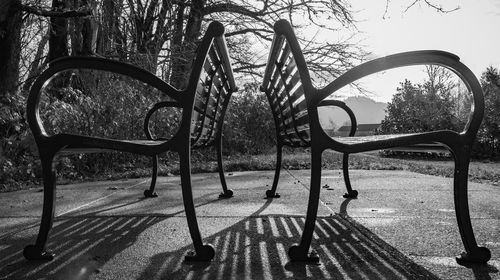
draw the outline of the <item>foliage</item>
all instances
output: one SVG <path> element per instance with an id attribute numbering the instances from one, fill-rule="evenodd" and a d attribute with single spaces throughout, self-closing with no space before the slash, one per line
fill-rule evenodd
<path id="1" fill-rule="evenodd" d="M 441 129 L 449 129 L 457 131 L 462 131 L 470 114 L 472 103 L 472 97 L 466 90 L 465 86 L 460 83 L 452 82 L 446 74 L 434 68 L 428 68 L 429 79 L 422 84 L 415 84 L 405 79 L 388 105 L 385 118 L 382 122 L 381 131 L 387 133 L 423 132 Z M 472 148 L 472 156 L 478 158 L 490 158 L 495 159 L 500 156 L 500 111 L 500 75 L 497 68 L 490 67 L 482 74 L 481 83 L 485 100 L 485 109 L 483 122 L 478 132 L 477 138 Z"/>
<path id="2" fill-rule="evenodd" d="M 145 114 L 152 105 L 163 98 L 162 94 L 154 89 L 127 77 L 100 71 L 76 70 L 61 76 L 67 81 L 54 79 L 47 85 L 42 93 L 40 105 L 40 115 L 45 129 L 49 135 L 57 133 L 73 133 L 119 139 L 144 139 L 143 124 Z M 257 91 L 257 84 L 246 84 L 240 94 L 236 93 L 232 98 L 225 118 L 223 147 L 226 154 L 257 154 L 265 152 L 274 147 L 275 128 L 265 95 Z M 37 183 L 40 178 L 40 164 L 37 154 L 37 150 L 24 118 L 25 99 L 13 100 L 9 106 L 2 106 L 0 124 L 2 135 L 2 148 L 6 156 L 0 162 L 1 173 L 0 184 L 6 186 L 15 183 Z M 151 166 L 151 159 L 123 153 L 108 153 L 83 154 L 57 157 L 55 166 L 60 179 L 78 180 L 89 176 L 94 177 L 112 176 L 114 172 L 148 176 Z M 154 137 L 170 138 L 178 127 L 181 113 L 179 109 L 165 109 L 153 115 L 151 129 Z M 160 162 L 168 167 L 163 171 L 168 173 L 177 168 L 178 162 L 175 153 L 161 154 Z M 201 162 L 215 160 L 214 150 L 195 150 L 193 160 Z M 145 170 L 147 172 L 133 173 L 132 170 Z"/>
<path id="3" fill-rule="evenodd" d="M 125 77 L 100 71 L 96 73 L 88 70 L 75 70 L 70 74 L 64 72 L 63 79 L 71 79 L 62 83 L 60 79 L 53 79 L 51 83 L 47 85 L 42 93 L 40 105 L 40 114 L 45 130 L 50 135 L 57 133 L 71 133 L 107 137 L 117 139 L 144 139 L 143 124 L 145 114 L 152 104 L 158 101 L 163 97 L 160 93 L 149 87 Z M 7 180 L 25 181 L 30 178 L 36 181 L 40 175 L 40 164 L 34 142 L 30 134 L 24 118 L 24 107 L 26 103 L 24 99 L 13 100 L 9 106 L 2 106 L 0 122 L 2 137 L 2 148 L 5 156 L 2 161 L 0 166 L 3 170 L 0 184 L 8 184 Z M 130 164 L 150 164 L 150 160 L 128 154 L 116 153 L 106 153 L 102 154 L 91 154 L 75 155 L 68 157 L 57 157 L 56 162 L 56 169 L 63 177 L 77 179 L 90 174 L 126 168 Z M 24 179 L 19 172 L 30 175 Z M 61 83 L 67 86 L 58 87 Z M 160 127 L 155 123 L 155 128 Z"/>
<path id="4" fill-rule="evenodd" d="M 481 79 L 481 83 L 484 94 L 485 102 L 485 112 L 483 122 L 479 134 L 481 141 L 492 157 L 500 157 L 500 111 L 497 109 L 500 108 L 500 74 L 497 68 L 492 67 L 488 67 L 485 72 L 483 72 Z"/>
<path id="5" fill-rule="evenodd" d="M 443 129 L 449 129 L 459 131 L 463 128 L 465 123 L 463 119 L 460 119 L 453 113 L 454 103 L 450 92 L 441 92 L 432 90 L 428 83 L 423 85 L 413 84 L 409 81 L 405 80 L 398 89 L 392 100 L 388 105 L 385 118 L 382 122 L 381 129 L 383 133 L 408 133 L 425 132 Z"/>
<path id="6" fill-rule="evenodd" d="M 36 177 L 40 174 L 34 161 L 30 153 L 36 152 L 36 147 L 27 126 L 24 114 L 25 102 L 24 96 L 20 95 L 8 95 L 1 101 L 0 112 L 0 189 L 6 188 L 6 186 L 15 187 L 26 182 L 36 181 Z"/>
<path id="7" fill-rule="evenodd" d="M 275 130 L 274 123 L 266 96 L 258 91 L 258 83 L 250 83 L 244 85 L 242 92 L 233 94 L 225 118 L 223 145 L 224 149 L 228 153 L 257 154 L 267 152 L 271 147 L 275 146 Z"/>

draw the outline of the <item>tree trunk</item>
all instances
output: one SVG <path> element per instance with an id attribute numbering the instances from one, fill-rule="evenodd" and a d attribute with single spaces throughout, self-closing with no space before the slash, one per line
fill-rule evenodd
<path id="1" fill-rule="evenodd" d="M 102 12 L 103 16 L 99 34 L 98 39 L 99 43 L 98 44 L 97 52 L 100 54 L 105 55 L 114 53 L 113 43 L 114 41 L 114 27 L 118 19 L 116 13 L 115 2 L 112 0 L 103 0 L 102 5 Z"/>
<path id="2" fill-rule="evenodd" d="M 82 18 L 83 22 L 83 26 L 81 32 L 82 38 L 82 42 L 81 55 L 91 55 L 95 54 L 97 47 L 96 43 L 98 27 L 98 23 L 91 17 Z M 82 0 L 81 6 L 87 6 L 91 5 L 93 10 L 95 10 L 95 5 L 96 5 L 95 1 L 89 0 Z"/>
<path id="3" fill-rule="evenodd" d="M 40 74 L 43 68 L 46 64 L 47 63 L 42 60 L 44 49 L 48 41 L 49 35 L 50 32 L 42 36 L 42 38 L 39 43 L 34 59 L 30 67 L 30 68 L 26 81 L 25 81 L 23 86 L 23 90 L 28 91 L 31 87 L 32 83 L 33 83 L 35 78 Z"/>
<path id="4" fill-rule="evenodd" d="M 64 17 L 51 17 L 49 29 L 50 31 L 49 41 L 48 62 L 52 61 L 58 58 L 69 56 L 68 45 L 68 19 Z M 49 94 L 59 99 L 63 99 L 64 91 L 60 90 L 69 84 L 69 73 L 63 73 L 51 80 L 50 88 L 47 88 Z M 52 0 L 52 10 L 58 12 L 62 12 L 66 6 L 65 5 L 65 1 L 59 0 Z"/>
<path id="5" fill-rule="evenodd" d="M 0 4 L 0 101 L 4 101 L 8 94 L 14 93 L 17 89 L 19 78 L 19 68 L 20 54 L 22 17 L 19 9 L 20 1 L 18 0 L 3 0 Z"/>
<path id="6" fill-rule="evenodd" d="M 68 46 L 67 39 L 68 33 L 67 28 L 68 22 L 67 18 L 61 17 L 52 17 L 50 20 L 50 27 L 51 31 L 49 39 L 49 50 L 48 57 L 49 61 L 56 59 L 61 57 L 68 56 Z M 61 0 L 52 0 L 52 7 L 54 11 L 62 11 L 65 6 L 65 2 Z"/>
<path id="7" fill-rule="evenodd" d="M 120 61 L 127 61 L 127 49 L 126 40 L 120 29 L 120 19 L 123 8 L 123 0 L 102 0 L 102 18 L 100 22 L 99 31 L 97 37 L 97 53 L 104 56 L 118 56 Z"/>
<path id="8" fill-rule="evenodd" d="M 70 33 L 71 41 L 72 55 L 81 55 L 86 56 L 95 54 L 96 48 L 96 42 L 98 26 L 97 22 L 93 18 L 89 17 L 76 17 L 69 20 L 70 26 Z M 72 4 L 71 9 L 77 10 L 84 7 L 90 7 L 94 9 L 95 5 L 94 1 L 90 0 L 75 0 Z"/>
<path id="9" fill-rule="evenodd" d="M 123 0 L 114 0 L 115 5 L 114 8 L 114 13 L 115 19 L 112 26 L 112 32 L 113 34 L 111 42 L 112 42 L 113 46 L 112 48 L 116 48 L 116 52 L 118 55 L 121 61 L 126 61 L 128 58 L 128 46 L 127 42 L 126 37 L 122 32 L 120 25 L 120 18 L 122 14 L 123 8 Z"/>
<path id="10" fill-rule="evenodd" d="M 154 36 L 155 40 L 155 47 L 157 51 L 157 65 L 161 67 L 160 74 L 161 78 L 168 82 L 170 75 L 169 66 L 170 66 L 168 62 L 159 64 L 159 55 L 161 52 L 163 46 L 167 40 L 170 42 L 172 35 L 172 28 L 175 17 L 174 18 L 175 11 L 174 6 L 171 1 L 167 0 L 163 0 L 160 11 L 158 17 L 157 29 Z M 170 51 L 168 56 L 170 59 Z"/>
<path id="11" fill-rule="evenodd" d="M 206 0 L 193 0 L 191 5 L 185 33 L 183 41 L 182 38 L 182 26 L 184 9 L 178 11 L 176 22 L 176 28 L 172 42 L 172 63 L 170 79 L 170 83 L 175 87 L 179 89 L 183 89 L 187 87 L 190 72 L 195 52 L 198 45 L 196 41 L 199 37 L 203 18 L 202 10 L 206 3 Z"/>

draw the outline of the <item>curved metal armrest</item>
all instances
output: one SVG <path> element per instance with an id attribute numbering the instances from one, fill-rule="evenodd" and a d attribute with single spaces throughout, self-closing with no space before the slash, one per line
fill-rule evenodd
<path id="1" fill-rule="evenodd" d="M 47 136 L 39 114 L 39 105 L 41 90 L 49 81 L 63 71 L 74 69 L 85 69 L 100 70 L 125 75 L 145 83 L 156 88 L 178 102 L 182 102 L 181 95 L 179 91 L 156 76 L 148 71 L 130 64 L 113 60 L 96 57 L 64 57 L 50 62 L 49 66 L 35 81 L 31 88 L 27 103 L 27 119 L 35 138 Z"/>
<path id="2" fill-rule="evenodd" d="M 327 106 L 336 106 L 342 108 L 349 115 L 351 122 L 351 129 L 349 133 L 349 136 L 354 136 L 357 129 L 357 121 L 355 116 L 353 112 L 344 102 L 336 100 L 322 100 L 318 105 L 318 107 Z"/>
<path id="3" fill-rule="evenodd" d="M 484 99 L 482 89 L 477 79 L 470 69 L 460 62 L 458 56 L 448 52 L 433 50 L 426 50 L 422 51 L 417 51 L 400 53 L 372 60 L 355 67 L 348 71 L 326 86 L 318 91 L 317 100 L 318 104 L 324 99 L 341 88 L 365 76 L 385 70 L 405 66 L 415 65 L 434 64 L 445 67 L 453 71 L 461 78 L 473 95 L 474 101 L 474 105 L 472 109 L 472 113 L 463 131 L 465 134 L 474 136 L 479 128 L 484 112 Z"/>
<path id="4" fill-rule="evenodd" d="M 149 121 L 153 113 L 158 110 L 162 108 L 168 107 L 183 108 L 182 105 L 177 102 L 173 101 L 163 101 L 155 104 L 147 113 L 144 122 L 144 131 L 148 140 L 153 140 L 150 129 L 149 128 Z"/>

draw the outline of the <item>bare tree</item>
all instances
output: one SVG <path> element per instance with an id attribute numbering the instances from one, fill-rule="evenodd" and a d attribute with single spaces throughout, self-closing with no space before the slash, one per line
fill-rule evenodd
<path id="1" fill-rule="evenodd" d="M 97 40 L 98 24 L 94 17 L 74 17 L 69 19 L 68 24 L 68 30 L 71 40 L 71 51 L 72 55 L 91 55 L 96 53 L 97 49 Z M 73 10 L 77 10 L 83 7 L 93 12 L 91 14 L 96 14 L 94 11 L 97 4 L 95 0 L 74 0 L 67 5 Z"/>
<path id="2" fill-rule="evenodd" d="M 4 0 L 0 2 L 0 80 L 0 101 L 4 101 L 4 100 L 8 93 L 12 93 L 16 90 L 19 77 L 20 47 L 21 42 L 20 38 L 22 22 L 21 13 L 19 9 L 20 4 L 20 0 Z"/>
<path id="3" fill-rule="evenodd" d="M 452 7 L 445 7 L 441 5 L 439 0 L 436 1 L 432 0 L 410 0 L 406 6 L 404 8 L 403 12 L 405 13 L 407 12 L 414 7 L 423 5 L 430 8 L 435 10 L 436 12 L 443 13 L 449 13 L 457 10 L 461 7 L 457 5 Z M 386 4 L 385 8 L 384 17 L 387 15 L 389 8 L 391 0 L 386 0 Z"/>
<path id="4" fill-rule="evenodd" d="M 123 6 L 123 0 L 102 0 L 101 13 L 99 21 L 100 23 L 97 43 L 98 41 L 97 52 L 100 54 L 106 56 L 118 56 L 121 60 L 125 60 L 126 58 L 123 34 L 120 29 L 120 17 L 122 16 Z"/>
<path id="5" fill-rule="evenodd" d="M 353 22 L 352 16 L 347 1 L 328 1 L 324 0 L 308 1 L 257 1 L 237 0 L 227 1 L 215 0 L 163 1 L 157 0 L 148 2 L 133 0 L 128 0 L 126 10 L 130 19 L 130 25 L 123 29 L 132 31 L 131 41 L 136 49 L 129 48 L 130 53 L 135 51 L 141 55 L 141 61 L 145 61 L 144 55 L 149 56 L 149 61 L 153 70 L 159 66 L 154 64 L 163 53 L 166 59 L 162 61 L 168 64 L 168 79 L 175 87 L 182 88 L 186 86 L 187 76 L 199 38 L 208 21 L 217 20 L 223 22 L 227 28 L 227 35 L 236 72 L 258 76 L 265 66 L 265 56 L 264 51 L 268 48 L 272 38 L 272 27 L 275 21 L 281 18 L 288 18 L 297 29 L 312 25 L 320 28 L 332 30 L 341 26 L 351 26 Z M 342 42 L 329 42 L 315 43 L 310 38 L 300 37 L 306 49 L 305 53 L 314 70 L 325 73 L 338 75 L 346 67 L 351 66 L 352 60 L 362 58 L 362 53 L 355 45 Z M 261 51 L 260 55 L 255 53 Z"/>
<path id="6" fill-rule="evenodd" d="M 102 15 L 101 28 L 97 41 L 101 42 L 100 53 L 113 55 L 118 51 L 120 59 L 130 61 L 153 72 L 162 69 L 168 73 L 158 73 L 176 87 L 181 88 L 185 87 L 193 56 L 204 28 L 210 20 L 218 20 L 224 23 L 227 29 L 227 35 L 236 72 L 253 75 L 259 75 L 265 64 L 265 52 L 272 38 L 272 25 L 280 18 L 289 18 L 299 30 L 303 26 L 313 25 L 320 28 L 333 30 L 336 22 L 343 26 L 351 26 L 353 20 L 346 1 L 329 1 L 323 0 L 291 2 L 289 1 L 205 0 L 175 1 L 167 0 L 154 0 L 150 1 L 130 0 L 122 1 L 114 0 L 101 0 Z M 300 37 L 307 48 L 306 55 L 318 71 L 338 73 L 351 64 L 347 61 L 363 57 L 360 50 L 353 45 L 340 42 L 314 43 L 308 38 Z M 328 62 L 333 62 L 335 67 L 328 67 Z M 260 50 L 261 54 L 256 56 L 256 52 Z M 296 20 L 300 17 L 305 20 Z"/>
<path id="7" fill-rule="evenodd" d="M 68 22 L 67 18 L 63 17 L 51 17 L 50 20 L 49 52 L 48 55 L 49 62 L 60 57 L 69 56 L 68 47 L 68 39 L 67 41 L 68 33 L 68 27 L 67 29 Z M 52 10 L 58 12 L 62 12 L 66 7 L 65 1 L 61 0 L 52 0 Z"/>
<path id="8" fill-rule="evenodd" d="M 257 78 L 262 74 L 266 61 L 267 51 L 272 39 L 272 25 L 280 18 L 287 18 L 296 30 L 310 69 L 313 73 L 312 77 L 319 82 L 332 79 L 363 59 L 366 54 L 352 37 L 341 39 L 320 40 L 320 33 L 307 34 L 313 27 L 322 32 L 331 32 L 341 29 L 350 29 L 355 32 L 355 20 L 348 0 L 331 1 L 327 0 L 299 1 L 295 0 L 264 0 L 260 1 L 240 0 L 149 0 L 73 0 L 69 1 L 51 0 L 52 6 L 47 10 L 47 0 L 36 0 L 37 3 L 45 3 L 45 6 L 32 4 L 20 5 L 24 12 L 50 18 L 49 59 L 67 55 L 68 49 L 67 35 L 69 31 L 73 54 L 90 54 L 94 52 L 106 56 L 132 62 L 160 75 L 176 87 L 181 88 L 186 87 L 187 77 L 200 36 L 209 21 L 219 20 L 226 26 L 228 43 L 236 72 L 247 78 Z M 421 2 L 438 11 L 447 12 L 453 10 L 443 8 L 431 0 L 408 0 L 407 10 Z M 68 18 L 89 15 L 89 10 L 94 10 L 94 17 L 81 19 L 69 20 L 71 28 L 68 32 Z M 47 33 L 41 32 L 38 36 L 42 37 Z M 390 0 L 386 0 L 389 7 Z"/>
<path id="9" fill-rule="evenodd" d="M 234 55 L 236 71 L 256 76 L 260 76 L 266 62 L 267 52 L 272 39 L 272 25 L 280 18 L 288 19 L 295 28 L 310 68 L 314 73 L 313 77 L 320 79 L 330 79 L 339 75 L 356 62 L 362 59 L 365 53 L 349 40 L 342 41 L 318 40 L 317 33 L 309 35 L 302 31 L 314 29 L 329 32 L 335 31 L 340 28 L 354 28 L 354 21 L 349 1 L 261 1 L 257 2 L 240 0 L 242 1 L 219 2 L 213 1 L 205 6 L 204 12 L 207 17 L 225 22 L 229 30 L 228 34 L 229 40 L 240 44 L 244 42 L 243 46 L 232 45 L 233 48 L 241 48 Z M 261 54 L 256 55 L 255 50 L 260 50 Z"/>

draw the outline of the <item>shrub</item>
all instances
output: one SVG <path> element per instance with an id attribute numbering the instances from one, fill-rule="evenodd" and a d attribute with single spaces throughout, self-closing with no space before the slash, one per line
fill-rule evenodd
<path id="1" fill-rule="evenodd" d="M 272 116 L 266 96 L 258 91 L 258 83 L 250 83 L 244 85 L 243 91 L 233 95 L 228 108 L 225 119 L 223 145 L 225 153 L 254 154 L 258 154 L 266 152 L 277 144 L 275 138 L 276 132 Z"/>

